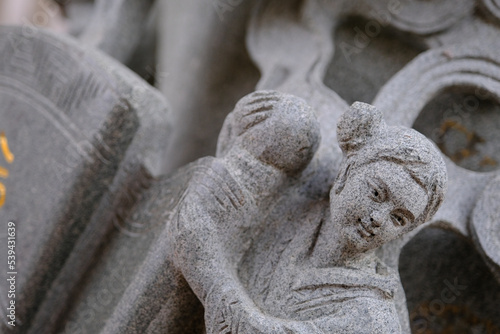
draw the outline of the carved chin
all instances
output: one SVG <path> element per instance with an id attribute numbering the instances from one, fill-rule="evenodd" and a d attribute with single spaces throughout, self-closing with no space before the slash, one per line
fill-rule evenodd
<path id="1" fill-rule="evenodd" d="M 381 243 L 376 234 L 371 230 L 364 227 L 363 225 L 356 222 L 357 223 L 351 226 L 348 233 L 348 238 L 350 245 L 355 253 L 358 253 L 370 250 L 379 247 Z"/>

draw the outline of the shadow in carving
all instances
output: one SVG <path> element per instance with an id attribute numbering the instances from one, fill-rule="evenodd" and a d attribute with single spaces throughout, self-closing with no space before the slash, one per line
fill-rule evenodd
<path id="1" fill-rule="evenodd" d="M 380 25 L 361 18 L 350 18 L 342 22 L 334 31 L 335 49 L 334 56 L 327 69 L 324 79 L 325 84 L 346 100 L 349 104 L 355 101 L 361 101 L 369 103 L 373 100 L 380 89 L 390 78 L 421 52 L 426 49 L 417 38 Z"/>
<path id="2" fill-rule="evenodd" d="M 498 333 L 500 329 L 500 310 L 497 303 L 500 298 L 500 285 L 482 259 L 480 255 L 469 240 L 453 232 L 434 228 L 428 228 L 421 231 L 403 248 L 400 259 L 400 275 L 406 294 L 412 329 L 412 333 Z"/>
<path id="3" fill-rule="evenodd" d="M 460 87 L 451 88 L 444 91 L 428 103 L 419 115 L 414 124 L 414 128 L 425 135 L 436 143 L 443 153 L 459 166 L 476 172 L 487 172 L 499 169 L 500 159 L 500 131 L 500 105 L 496 101 L 486 98 L 480 98 L 473 88 Z"/>

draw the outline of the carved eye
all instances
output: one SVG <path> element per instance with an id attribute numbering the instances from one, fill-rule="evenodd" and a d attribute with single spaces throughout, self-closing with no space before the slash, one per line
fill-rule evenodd
<path id="1" fill-rule="evenodd" d="M 370 198 L 375 201 L 378 202 L 384 202 L 387 198 L 387 192 L 383 185 L 375 180 L 368 180 L 368 184 L 370 188 L 371 193 L 370 194 Z"/>
<path id="2" fill-rule="evenodd" d="M 407 224 L 408 220 L 406 217 L 400 214 L 392 214 L 391 217 L 392 220 L 395 225 L 404 226 Z"/>

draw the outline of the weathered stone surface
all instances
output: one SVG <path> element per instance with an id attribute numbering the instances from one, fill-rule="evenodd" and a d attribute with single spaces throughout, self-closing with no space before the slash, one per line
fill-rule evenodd
<path id="1" fill-rule="evenodd" d="M 170 209 L 175 208 L 180 199 L 184 205 L 193 206 L 184 198 L 195 196 L 217 196 L 231 207 L 234 194 L 226 192 L 228 186 L 238 194 L 242 191 L 246 202 L 243 211 L 232 208 L 232 215 L 247 215 L 248 209 L 255 206 L 255 194 L 275 196 L 271 190 L 262 193 L 262 186 L 271 186 L 267 182 L 257 187 L 252 181 L 242 187 L 232 179 L 247 180 L 263 171 L 269 173 L 265 178 L 272 181 L 273 171 L 253 161 L 254 154 L 270 164 L 274 160 L 287 173 L 296 174 L 312 156 L 318 140 L 318 127 L 309 108 L 305 103 L 291 96 L 287 97 L 273 92 L 256 93 L 241 101 L 226 122 L 219 144 L 219 158 L 205 158 L 187 167 L 182 171 L 157 182 L 142 196 L 139 204 L 133 208 L 125 226 L 136 227 L 135 231 L 128 229 L 127 235 L 116 235 L 112 242 L 100 256 L 101 264 L 95 267 L 82 292 L 83 300 L 70 314 L 64 327 L 66 332 L 94 332 L 105 326 L 103 333 L 129 333 L 152 331 L 167 327 L 169 332 L 191 332 L 187 326 L 203 326 L 203 315 L 201 305 L 181 274 L 180 265 L 172 263 L 172 233 L 179 215 L 179 208 L 171 215 Z M 237 233 L 242 238 L 251 238 L 255 233 L 248 235 L 240 229 L 247 231 L 251 226 L 235 227 L 226 233 Z M 235 249 L 243 246 L 236 239 L 227 237 Z M 288 119 L 294 123 L 282 123 L 281 137 L 271 129 L 279 130 L 280 122 Z M 293 147 L 297 150 L 297 158 L 289 160 L 293 155 L 288 154 Z M 104 303 L 100 298 L 105 291 L 109 301 Z M 264 121 L 267 126 L 259 128 L 259 121 Z M 248 146 L 251 142 L 264 144 L 256 146 Z M 248 170 L 247 162 L 257 168 Z M 212 208 L 210 201 L 204 200 L 204 204 Z M 269 150 L 265 151 L 266 135 Z M 209 187 L 214 193 L 207 192 L 204 187 Z M 194 320 L 195 314 L 199 315 L 199 321 Z M 292 135 L 298 139 L 290 141 Z M 138 230 L 137 226 L 148 228 Z M 286 146 L 290 149 L 281 152 Z M 251 222 L 249 216 L 244 220 Z M 117 263 L 120 271 L 116 273 Z M 291 116 L 302 116 L 297 119 Z M 302 149 L 309 147 L 309 151 Z"/>
<path id="2" fill-rule="evenodd" d="M 459 4 L 449 1 L 425 3 L 393 1 L 389 2 L 365 1 L 334 2 L 314 1 L 295 2 L 287 4 L 279 1 L 269 1 L 260 6 L 251 22 L 248 40 L 250 53 L 263 73 L 258 87 L 283 90 L 305 98 L 318 113 L 324 139 L 310 167 L 314 166 L 317 184 L 323 184 L 328 190 L 338 170 L 338 152 L 323 143 L 335 142 L 334 131 L 336 119 L 345 106 L 344 98 L 350 101 L 376 96 L 373 103 L 384 111 L 388 123 L 412 126 L 422 109 L 443 91 L 466 91 L 467 101 L 453 99 L 453 109 L 468 102 L 477 107 L 489 101 L 498 106 L 497 75 L 498 28 L 486 21 L 480 13 L 472 11 L 473 2 L 464 1 Z M 457 231 L 469 238 L 469 218 L 476 202 L 484 187 L 498 172 L 480 174 L 457 167 L 453 161 L 445 158 L 450 177 L 450 195 L 432 221 L 440 227 Z M 415 232 L 384 246 L 376 252 L 388 265 L 397 270 L 400 248 L 414 236 Z M 488 127 L 481 126 L 475 131 L 491 139 L 488 151 L 495 152 L 497 131 L 491 130 L 496 118 L 494 111 L 488 118 Z M 397 301 L 403 332 L 409 332 L 408 317 L 403 290 L 399 289 Z M 410 57 L 406 54 L 422 53 L 405 66 L 377 92 L 395 66 L 402 66 Z M 430 122 L 420 122 L 418 129 L 426 134 L 438 134 L 440 124 L 435 125 Z M 410 7 L 415 11 L 414 19 L 399 20 Z M 467 149 L 450 139 L 446 144 L 458 150 Z M 342 98 L 323 86 L 323 81 L 331 88 L 341 87 L 337 92 Z M 429 10 L 433 13 L 419 19 L 419 12 Z M 449 116 L 448 110 L 438 110 L 444 115 Z M 442 9 L 457 5 L 452 11 Z M 359 85 L 356 78 L 364 78 Z M 321 173 L 316 166 L 324 166 Z M 429 20 L 422 26 L 420 20 Z M 482 117 L 478 112 L 473 117 Z M 339 33 L 332 37 L 332 31 Z M 443 15 L 450 15 L 443 20 Z M 405 21 L 406 27 L 400 26 Z"/>
<path id="3" fill-rule="evenodd" d="M 203 327 L 203 306 L 206 331 L 213 334 L 224 328 L 249 333 L 266 333 L 272 328 L 300 333 L 315 333 L 320 331 L 367 332 L 399 331 L 399 320 L 392 300 L 397 284 L 397 277 L 368 251 L 411 230 L 430 218 L 442 200 L 446 180 L 444 166 L 436 148 L 417 132 L 408 129 L 387 127 L 376 109 L 365 104 L 356 103 L 339 124 L 339 137 L 346 156 L 342 173 L 332 192 L 331 203 L 309 197 L 298 177 L 310 161 L 319 143 L 319 126 L 311 109 L 301 99 L 271 91 L 258 91 L 241 100 L 226 120 L 219 139 L 217 158 L 205 158 L 190 165 L 181 172 L 155 184 L 143 195 L 125 225 L 151 227 L 136 238 L 118 235 L 102 254 L 100 263 L 89 277 L 82 292 L 83 302 L 71 312 L 65 332 L 98 331 L 105 323 L 104 333 L 154 332 L 161 329 L 170 332 L 186 332 L 186 325 Z M 306 289 L 299 294 L 305 301 L 323 296 L 323 308 L 301 311 L 289 303 L 296 284 L 305 284 Z M 375 210 L 358 219 L 349 217 L 371 203 L 394 203 L 399 203 L 377 219 L 376 226 L 369 221 Z M 349 314 L 373 308 L 379 302 L 381 307 L 370 319 L 378 321 L 368 327 L 360 322 L 355 326 Z M 366 167 L 385 178 L 390 190 L 376 177 L 369 186 L 364 180 Z M 359 208 L 345 211 L 349 196 L 368 199 Z M 97 304 L 103 291 L 110 295 L 108 303 Z M 358 194 L 360 181 L 367 187 L 367 194 Z M 130 248 L 134 250 L 124 263 L 121 259 Z M 334 308 L 338 311 L 337 317 L 326 317 Z M 354 301 L 342 305 L 347 294 Z M 420 185 L 411 180 L 409 173 L 419 180 Z M 381 196 L 379 200 L 366 196 Z M 116 273 L 117 263 L 122 272 Z"/>
<path id="4" fill-rule="evenodd" d="M 120 221 L 122 213 L 126 215 L 129 203 L 120 203 L 128 194 L 127 187 L 138 179 L 154 177 L 162 173 L 163 163 L 160 148 L 167 142 L 168 128 L 166 104 L 162 97 L 126 69 L 98 53 L 83 50 L 74 42 L 48 34 L 40 30 L 28 30 L 1 27 L 0 36 L 2 62 L 0 68 L 1 125 L 15 158 L 9 167 L 9 177 L 5 180 L 6 196 L 0 215 L 2 221 L 13 221 L 17 224 L 19 258 L 17 269 L 19 273 L 17 285 L 17 312 L 19 332 L 47 333 L 68 304 L 74 288 L 90 264 L 96 248 L 113 226 L 113 221 Z"/>
<path id="5" fill-rule="evenodd" d="M 498 250 L 498 135 L 500 90 L 498 0 L 386 1 L 335 1 L 305 0 L 160 2 L 151 11 L 152 1 L 80 1 L 64 2 L 73 35 L 86 28 L 85 39 L 127 65 L 150 83 L 157 83 L 173 104 L 173 139 L 165 141 L 164 121 L 156 118 L 165 103 L 145 84 L 108 59 L 63 40 L 34 36 L 31 24 L 24 24 L 22 35 L 38 42 L 26 43 L 17 34 L 9 35 L 1 71 L 6 73 L 0 100 L 8 102 L 0 117 L 0 143 L 8 143 L 15 159 L 0 160 L 0 200 L 5 200 L 0 216 L 13 210 L 24 217 L 43 211 L 42 222 L 20 227 L 19 237 L 25 235 L 30 247 L 20 241 L 20 269 L 19 332 L 42 333 L 197 333 L 234 330 L 232 319 L 241 319 L 239 332 L 279 332 L 278 328 L 303 333 L 345 326 L 358 333 L 399 324 L 403 333 L 410 333 L 410 319 L 414 333 L 426 332 L 485 332 L 497 330 Z M 442 152 L 449 178 L 448 195 L 430 222 L 378 247 L 374 254 L 356 267 L 334 263 L 336 252 L 326 255 L 335 238 L 327 238 L 331 199 L 343 197 L 331 192 L 346 173 L 338 143 L 349 152 L 368 140 L 366 134 L 380 127 L 363 127 L 363 119 L 377 120 L 362 112 L 340 123 L 344 131 L 336 132 L 340 117 L 354 100 L 371 103 L 383 112 L 388 124 L 414 128 L 435 142 Z M 312 115 L 307 103 L 315 112 L 319 128 L 304 149 L 309 154 L 287 155 L 283 147 L 300 147 L 302 135 L 294 134 L 293 104 L 305 115 Z M 333 297 L 351 292 L 381 292 L 369 301 L 380 306 L 372 315 L 388 321 L 363 327 L 363 321 L 350 322 L 355 312 L 343 315 L 346 311 L 367 306 L 357 293 L 338 303 Z M 76 150 L 88 139 L 81 154 L 63 156 L 68 178 L 54 182 L 50 167 L 69 146 L 57 132 L 77 137 Z M 357 194 L 366 186 L 359 178 L 385 170 L 397 184 L 399 171 L 381 162 L 352 175 L 346 187 Z M 468 288 L 451 303 L 442 301 L 443 285 L 456 279 Z M 239 98 L 255 87 L 274 91 L 257 92 L 240 101 L 222 129 L 216 154 L 216 143 L 223 120 Z M 83 3 L 96 9 L 94 16 L 84 11 L 78 24 L 72 11 Z M 169 171 L 198 157 L 213 154 L 168 175 L 161 175 L 161 160 Z M 66 75 L 68 67 L 90 74 L 88 82 Z M 86 103 L 76 98 L 78 82 L 94 111 L 86 116 Z M 299 298 L 293 288 L 318 279 L 326 284 L 300 290 Z M 252 122 L 251 131 L 267 125 L 267 130 L 252 137 L 241 126 Z M 211 257 L 222 259 L 211 267 L 195 267 Z M 215 288 L 205 295 L 202 282 L 213 281 L 217 277 Z M 284 124 L 267 115 L 283 109 Z M 267 170 L 263 191 L 255 175 Z M 36 133 L 38 152 L 25 142 Z M 226 218 L 244 225 L 219 227 Z M 239 120 L 235 115 L 256 109 L 260 111 Z M 156 32 L 159 37 L 159 67 L 155 58 Z M 33 99 L 24 85 L 45 96 Z M 196 216 L 210 222 L 200 231 Z M 337 311 L 329 320 L 316 317 L 333 310 Z M 190 222 L 173 230 L 173 220 Z M 68 94 L 62 103 L 53 90 Z M 346 200 L 352 205 L 361 201 L 361 195 Z M 39 117 L 30 108 L 39 108 L 47 118 Z M 51 102 L 69 107 L 62 110 L 50 107 Z M 305 169 L 286 167 L 305 161 Z M 326 303 L 311 310 L 315 298 Z M 346 147 L 342 138 L 355 133 Z M 353 109 L 371 109 L 359 103 Z M 92 94 L 94 81 L 101 89 Z M 234 133 L 244 132 L 241 143 Z M 225 155 L 236 146 L 239 153 Z M 327 267 L 316 271 L 319 262 Z M 200 272 L 209 279 L 198 280 Z M 166 149 L 167 159 L 159 158 Z"/>
<path id="6" fill-rule="evenodd" d="M 367 248 L 374 248 L 405 232 L 390 231 L 388 225 L 382 225 L 379 232 L 371 224 L 385 216 L 375 217 L 380 212 L 367 202 L 361 204 L 366 185 L 365 177 L 391 167 L 392 162 L 386 165 L 380 152 L 391 151 L 394 159 L 397 155 L 396 150 L 389 149 L 391 140 L 399 141 L 386 135 L 391 132 L 390 128 L 386 130 L 375 110 L 359 103 L 354 105 L 339 124 L 338 137 L 347 156 L 342 168 L 345 174 L 340 174 L 330 194 L 330 205 L 319 202 L 314 212 L 298 211 L 299 205 L 293 203 L 294 210 L 280 223 L 269 224 L 272 232 L 262 235 L 263 242 L 257 241 L 245 260 L 246 268 L 242 274 L 247 285 L 259 306 L 280 317 L 304 320 L 313 320 L 320 329 L 327 332 L 399 332 L 399 322 L 393 299 L 397 284 L 397 276 L 391 276 L 390 270 L 371 256 L 361 256 L 366 249 L 358 248 L 364 243 L 353 239 L 368 237 Z M 368 305 L 371 310 L 379 309 L 380 313 L 369 315 L 369 325 L 352 319 Z M 383 177 L 387 183 L 404 190 L 395 184 L 404 181 L 395 177 L 400 172 L 395 170 Z M 419 157 L 432 165 L 429 159 L 433 156 L 440 159 L 435 147 L 427 143 L 430 154 L 427 158 Z M 441 163 L 429 168 L 443 172 L 445 166 Z M 419 225 L 418 220 L 404 228 L 406 232 Z M 418 196 L 419 191 L 402 191 L 408 196 Z M 363 307 L 362 297 L 375 293 Z M 383 291 L 387 299 L 374 297 L 377 291 Z M 411 140 L 417 142 L 424 137 L 416 133 Z M 279 221 L 283 213 L 278 211 L 272 219 Z M 410 143 L 404 145 L 408 159 Z M 362 224 L 370 230 L 356 230 Z M 377 189 L 377 196 L 383 196 L 382 191 Z M 369 172 L 362 167 L 369 163 Z M 387 145 L 378 147 L 379 140 Z M 354 234 L 349 234 L 349 228 L 354 228 Z M 421 170 L 422 175 L 433 175 Z M 404 165 L 403 160 L 393 159 Z M 365 217 L 362 213 L 369 207 Z M 417 203 L 418 199 L 412 198 L 413 203 Z M 349 302 L 341 301 L 347 297 Z M 368 197 L 371 190 L 367 189 Z M 436 199 L 442 197 L 436 194 Z M 374 232 L 377 236 L 371 237 Z"/>
<path id="7" fill-rule="evenodd" d="M 75 303 L 59 326 L 61 333 L 146 333 L 149 327 L 155 328 L 153 321 L 158 318 L 174 319 L 179 325 L 170 322 L 169 332 L 196 333 L 201 332 L 203 313 L 199 303 L 189 288 L 182 290 L 176 295 L 172 293 L 172 282 L 176 277 L 168 261 L 168 251 L 164 230 L 167 222 L 172 219 L 172 212 L 180 200 L 188 182 L 196 171 L 205 165 L 205 160 L 200 160 L 171 175 L 152 180 L 145 180 L 151 187 L 145 190 L 143 186 L 132 187 L 134 193 L 139 197 L 130 209 L 130 213 L 119 222 L 118 229 L 108 236 L 108 241 L 96 255 L 99 261 L 86 276 L 85 280 L 81 283 L 78 298 L 79 302 Z M 162 307 L 170 313 L 170 317 L 158 315 Z M 149 330 L 154 334 L 160 330 Z"/>

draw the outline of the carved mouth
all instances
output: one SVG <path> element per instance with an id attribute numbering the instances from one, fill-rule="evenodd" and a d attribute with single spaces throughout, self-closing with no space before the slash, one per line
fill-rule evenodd
<path id="1" fill-rule="evenodd" d="M 357 230 L 361 237 L 362 237 L 365 239 L 369 239 L 375 236 L 375 234 L 373 230 L 365 226 L 361 220 L 362 219 L 358 219 L 358 228 Z"/>

